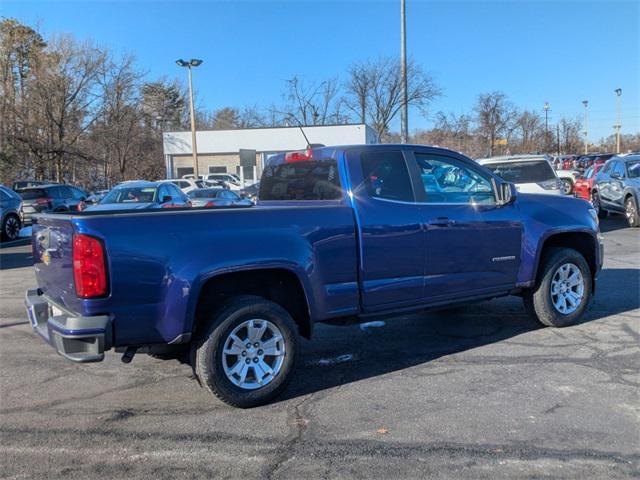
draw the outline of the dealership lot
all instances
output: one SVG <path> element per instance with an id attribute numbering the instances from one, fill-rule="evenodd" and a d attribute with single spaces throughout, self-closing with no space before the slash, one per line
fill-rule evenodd
<path id="1" fill-rule="evenodd" d="M 304 342 L 300 367 L 286 395 L 270 406 L 240 411 L 217 402 L 194 382 L 191 367 L 177 360 L 163 361 L 139 354 L 130 365 L 121 364 L 119 355 L 110 353 L 103 363 L 79 365 L 64 360 L 32 333 L 23 311 L 23 290 L 34 285 L 29 246 L 11 246 L 0 249 L 0 433 L 0 478 L 42 478 L 49 475 L 76 478 L 153 476 L 157 478 L 209 477 L 290 478 L 390 477 L 535 478 L 637 478 L 640 473 L 640 234 L 618 217 L 603 221 L 606 257 L 595 300 L 584 323 L 563 330 L 541 328 L 525 316 L 518 298 L 506 298 L 444 312 L 425 313 L 345 327 L 319 325 L 313 342 Z"/>

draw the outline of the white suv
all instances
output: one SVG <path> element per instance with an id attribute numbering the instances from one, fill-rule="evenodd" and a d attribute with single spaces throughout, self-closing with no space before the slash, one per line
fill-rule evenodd
<path id="1" fill-rule="evenodd" d="M 515 184 L 518 191 L 525 193 L 537 193 L 546 194 L 563 195 L 563 183 L 557 176 L 555 171 L 543 155 L 515 155 L 513 156 L 507 156 L 478 159 L 477 162 L 490 170 L 495 174 L 507 181 Z"/>

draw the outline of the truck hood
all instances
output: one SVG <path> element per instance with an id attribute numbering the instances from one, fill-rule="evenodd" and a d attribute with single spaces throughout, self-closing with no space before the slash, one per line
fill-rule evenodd
<path id="1" fill-rule="evenodd" d="M 111 211 L 132 210 L 145 209 L 158 208 L 158 204 L 154 203 L 111 203 L 109 204 L 99 204 L 90 206 L 85 209 L 85 211 Z"/>
<path id="2" fill-rule="evenodd" d="M 575 229 L 584 228 L 594 231 L 598 231 L 598 224 L 596 219 L 593 214 L 589 210 L 593 208 L 590 202 L 585 200 L 568 196 L 558 195 L 535 194 L 519 193 L 516 200 L 523 214 L 547 228 Z"/>

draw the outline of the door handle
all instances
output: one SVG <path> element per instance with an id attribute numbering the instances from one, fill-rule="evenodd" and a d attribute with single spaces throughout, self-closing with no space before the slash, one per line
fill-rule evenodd
<path id="1" fill-rule="evenodd" d="M 447 217 L 437 217 L 436 219 L 427 221 L 429 222 L 426 223 L 431 226 L 450 226 L 454 224 L 455 224 L 455 220 L 452 220 Z"/>

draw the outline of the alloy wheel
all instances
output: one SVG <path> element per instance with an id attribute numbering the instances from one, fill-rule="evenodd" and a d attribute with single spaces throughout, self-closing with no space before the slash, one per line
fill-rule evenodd
<path id="1" fill-rule="evenodd" d="M 263 387 L 271 382 L 281 370 L 286 352 L 284 338 L 279 328 L 273 323 L 264 319 L 252 319 L 243 322 L 234 328 L 225 341 L 222 356 L 222 362 L 225 375 L 234 385 L 246 390 L 251 390 Z"/>
<path id="2" fill-rule="evenodd" d="M 565 263 L 556 270 L 552 278 L 550 289 L 551 299 L 555 309 L 561 314 L 568 315 L 576 311 L 580 306 L 584 298 L 585 284 L 584 278 L 578 266 L 572 263 Z"/>

